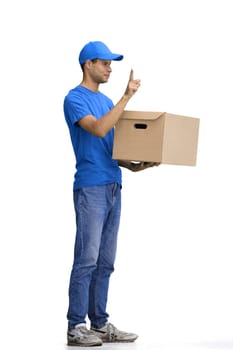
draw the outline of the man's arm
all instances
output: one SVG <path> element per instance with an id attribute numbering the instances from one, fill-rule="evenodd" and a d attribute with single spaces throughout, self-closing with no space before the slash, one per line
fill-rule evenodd
<path id="1" fill-rule="evenodd" d="M 128 102 L 138 89 L 140 85 L 140 80 L 138 79 L 135 80 L 133 74 L 133 70 L 131 70 L 129 80 L 124 94 L 120 100 L 109 112 L 100 118 L 96 120 L 95 116 L 91 115 L 86 116 L 79 121 L 79 124 L 82 128 L 98 137 L 104 137 L 115 125 L 121 116 Z"/>

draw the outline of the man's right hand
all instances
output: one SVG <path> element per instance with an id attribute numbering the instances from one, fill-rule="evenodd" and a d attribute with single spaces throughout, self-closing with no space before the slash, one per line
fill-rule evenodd
<path id="1" fill-rule="evenodd" d="M 134 79 L 134 73 L 133 69 L 131 69 L 130 74 L 130 75 L 127 87 L 125 93 L 126 96 L 130 98 L 135 94 L 135 91 L 136 93 L 139 87 L 140 87 L 141 81 L 140 79 Z"/>

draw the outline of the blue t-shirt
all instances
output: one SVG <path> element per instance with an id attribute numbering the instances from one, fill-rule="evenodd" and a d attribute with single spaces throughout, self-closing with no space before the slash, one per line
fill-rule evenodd
<path id="1" fill-rule="evenodd" d="M 73 188 L 76 190 L 83 187 L 103 185 L 106 184 L 116 182 L 121 185 L 122 177 L 120 168 L 117 161 L 112 159 L 112 153 L 114 134 L 114 128 L 108 132 L 104 138 L 98 137 L 86 131 L 79 126 L 78 122 L 84 117 L 88 115 L 93 115 L 98 119 L 104 115 L 114 107 L 113 102 L 107 96 L 100 92 L 94 92 L 82 86 L 77 86 L 77 87 L 69 91 L 64 100 L 64 114 L 69 130 L 76 160 L 76 169 Z"/>

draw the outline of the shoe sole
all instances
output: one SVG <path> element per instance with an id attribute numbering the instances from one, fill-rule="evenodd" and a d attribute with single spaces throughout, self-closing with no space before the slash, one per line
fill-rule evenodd
<path id="1" fill-rule="evenodd" d="M 121 340 L 119 339 L 109 339 L 107 336 L 106 338 L 104 337 L 100 338 L 102 337 L 99 338 L 101 339 L 103 343 L 130 343 L 134 342 L 139 338 L 137 337 L 130 339 L 124 339 L 126 340 L 122 339 Z"/>
<path id="2" fill-rule="evenodd" d="M 135 342 L 136 339 L 132 340 L 106 340 L 102 339 L 102 342 L 105 343 L 131 343 Z"/>
<path id="3" fill-rule="evenodd" d="M 82 347 L 91 347 L 100 346 L 104 345 L 102 343 L 96 344 L 97 343 L 91 344 L 82 344 L 72 343 L 68 342 L 67 345 L 68 346 L 74 346 L 79 347 L 77 346 Z"/>

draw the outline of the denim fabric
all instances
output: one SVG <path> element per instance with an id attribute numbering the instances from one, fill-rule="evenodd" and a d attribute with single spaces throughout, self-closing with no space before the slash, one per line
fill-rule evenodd
<path id="1" fill-rule="evenodd" d="M 74 253 L 74 260 L 70 278 L 69 293 L 69 306 L 67 315 L 69 328 L 73 328 L 77 324 L 84 323 L 87 315 L 94 326 L 98 327 L 103 325 L 107 322 L 108 316 L 106 309 L 110 275 L 114 270 L 114 266 L 117 244 L 117 238 L 119 226 L 121 209 L 121 187 L 118 183 L 107 184 L 107 185 L 82 188 L 74 192 L 74 202 L 77 228 Z"/>

